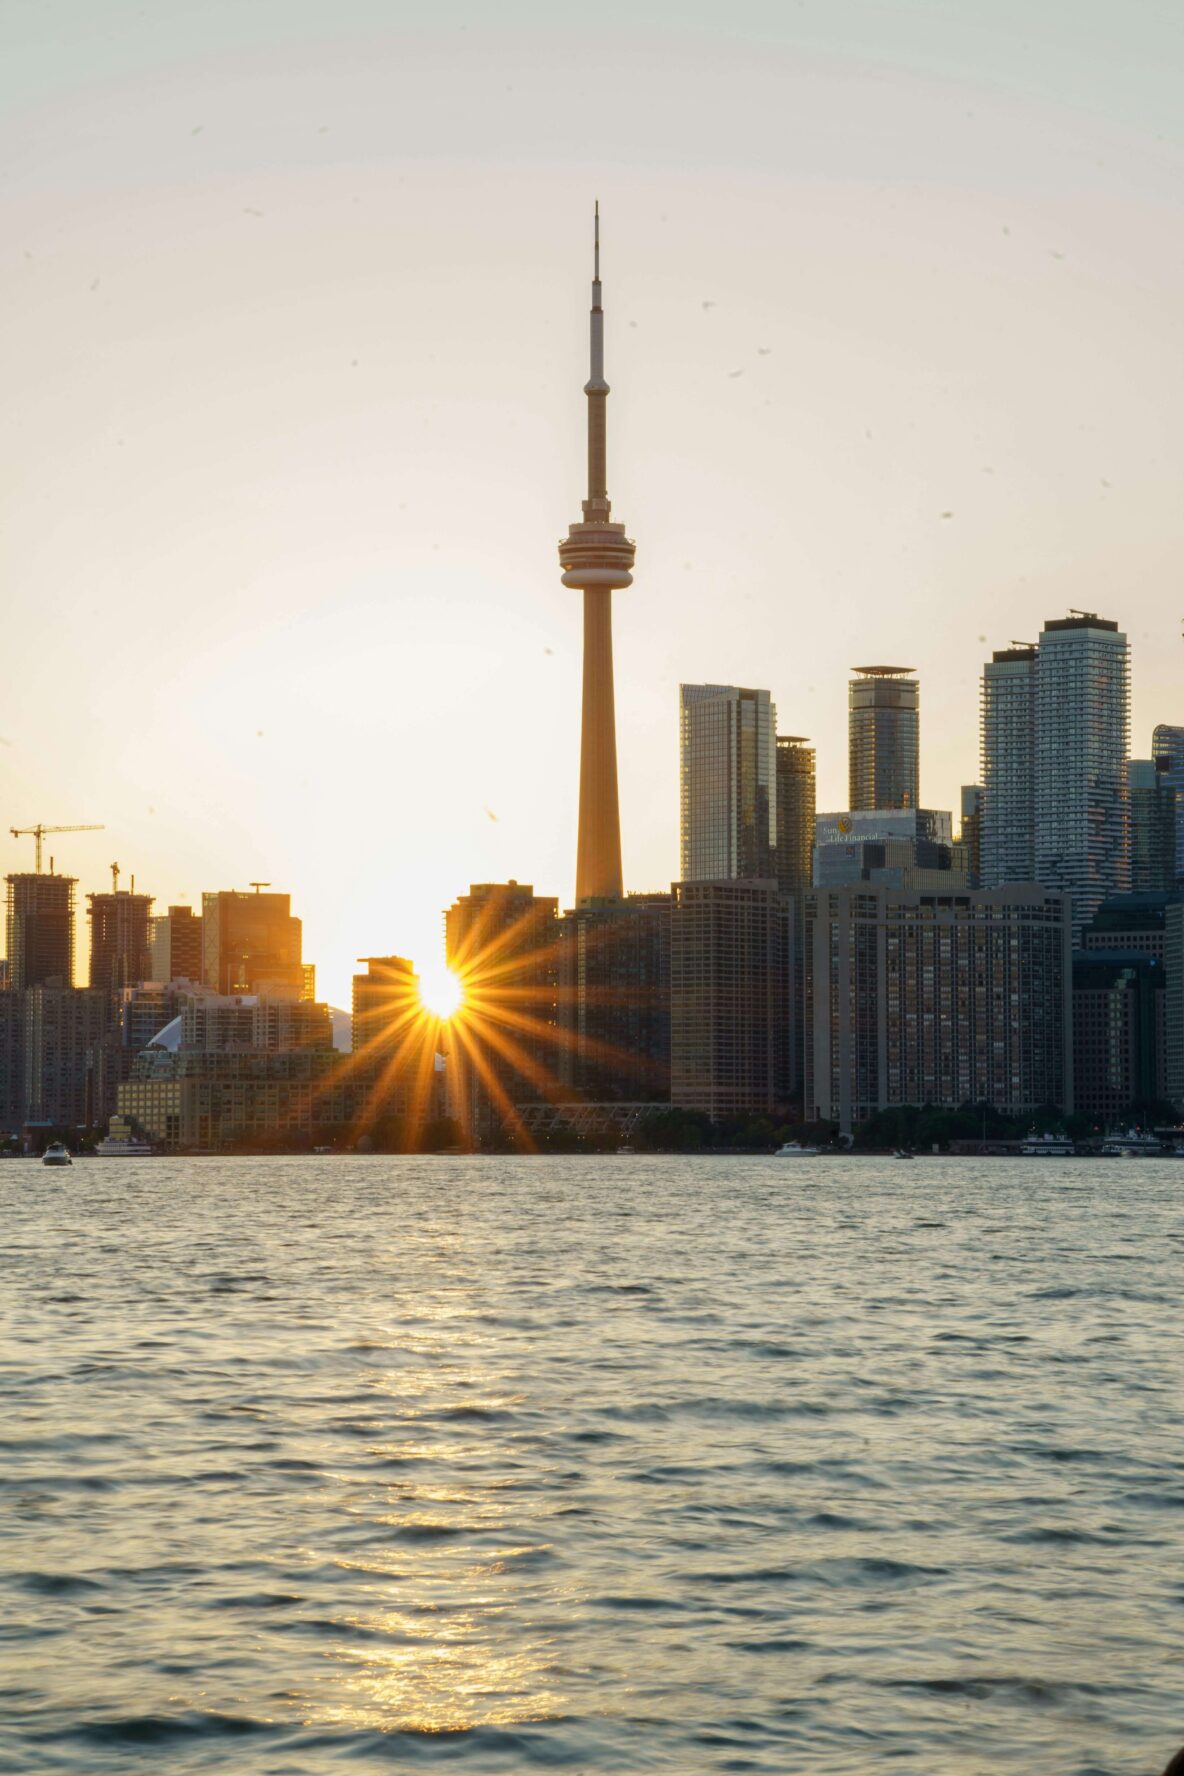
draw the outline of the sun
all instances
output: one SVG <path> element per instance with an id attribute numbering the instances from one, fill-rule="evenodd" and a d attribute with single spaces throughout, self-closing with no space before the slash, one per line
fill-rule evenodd
<path id="1" fill-rule="evenodd" d="M 421 1003 L 428 1014 L 442 1021 L 447 1021 L 455 1015 L 463 1002 L 463 992 L 459 978 L 442 965 L 425 968 L 420 978 L 419 991 Z"/>

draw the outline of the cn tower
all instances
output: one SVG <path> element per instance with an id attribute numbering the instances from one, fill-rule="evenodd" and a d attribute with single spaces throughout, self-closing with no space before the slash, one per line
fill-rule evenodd
<path id="1" fill-rule="evenodd" d="M 568 537 L 558 546 L 564 586 L 583 591 L 584 615 L 583 676 L 579 817 L 575 904 L 593 899 L 620 899 L 623 893 L 616 746 L 612 640 L 612 592 L 631 585 L 635 546 L 620 523 L 612 522 L 606 482 L 606 411 L 609 388 L 604 376 L 603 317 L 599 260 L 599 210 L 595 210 L 591 326 L 591 373 L 584 390 L 588 403 L 588 494 L 582 504 L 583 520 L 570 526 Z"/>

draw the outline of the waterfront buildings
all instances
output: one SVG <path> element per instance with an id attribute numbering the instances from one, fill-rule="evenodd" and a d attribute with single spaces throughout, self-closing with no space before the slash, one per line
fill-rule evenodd
<path id="1" fill-rule="evenodd" d="M 558 923 L 557 1063 L 566 1097 L 597 1104 L 656 1103 L 669 1101 L 671 1038 L 670 960 L 671 894 L 633 894 L 616 903 L 589 903 L 570 911 Z"/>
<path id="2" fill-rule="evenodd" d="M 768 691 L 712 684 L 685 684 L 680 687 L 680 868 L 683 881 L 753 878 L 768 879 L 776 875 L 777 809 L 776 712 Z"/>
<path id="3" fill-rule="evenodd" d="M 454 1113 L 468 1138 L 482 1145 L 518 1128 L 517 1104 L 561 1096 L 557 1036 L 559 961 L 556 898 L 536 896 L 531 885 L 511 882 L 473 885 L 445 914 L 445 960 L 463 990 L 463 1014 L 450 1025 L 449 1069 Z"/>
<path id="4" fill-rule="evenodd" d="M 112 1016 L 111 1002 L 106 992 L 47 984 L 28 987 L 22 996 L 23 1101 L 22 1121 L 70 1130 L 99 1121 L 98 1082 L 101 1066 L 100 1053 Z"/>
<path id="5" fill-rule="evenodd" d="M 854 676 L 849 684 L 849 804 L 852 809 L 895 809 L 919 806 L 919 686 L 911 667 L 881 666 L 853 667 Z"/>
<path id="6" fill-rule="evenodd" d="M 425 1016 L 418 975 L 411 961 L 396 955 L 361 958 L 367 970 L 352 977 L 352 1053 L 350 1076 L 358 1101 L 354 1119 L 358 1131 L 365 1133 L 377 1128 L 411 1144 L 416 1131 L 443 1112 L 439 1099 L 436 1045 L 438 1034 L 432 1020 Z"/>
<path id="7" fill-rule="evenodd" d="M 66 987 L 73 985 L 75 935 L 74 878 L 53 873 L 19 873 L 7 875 L 6 933 L 9 989 L 18 992 L 33 986 L 55 984 Z"/>
<path id="8" fill-rule="evenodd" d="M 1096 948 L 1075 954 L 1073 968 L 1073 1065 L 1075 1109 L 1096 1118 L 1102 1129 L 1144 1105 L 1166 1097 L 1165 1013 L 1165 970 L 1163 962 L 1144 952 L 1114 952 Z"/>
<path id="9" fill-rule="evenodd" d="M 590 899 L 619 899 L 623 891 L 620 838 L 612 640 L 612 592 L 631 586 L 635 547 L 621 523 L 613 522 L 607 488 L 606 412 L 609 389 L 604 372 L 604 322 L 599 257 L 599 215 L 596 209 L 590 336 L 590 375 L 584 389 L 587 399 L 588 493 L 582 504 L 582 520 L 570 526 L 568 536 L 558 548 L 564 586 L 583 591 L 583 678 L 579 818 L 576 882 L 576 905 Z"/>
<path id="10" fill-rule="evenodd" d="M 710 1117 L 776 1115 L 785 1108 L 794 1067 L 792 1014 L 792 903 L 774 880 L 727 879 L 675 883 L 671 916 L 671 1102 L 677 1107 L 705 1112 Z"/>
<path id="11" fill-rule="evenodd" d="M 150 920 L 150 979 L 160 982 L 179 980 L 201 981 L 203 977 L 202 920 L 188 905 L 170 905 L 165 913 Z"/>
<path id="12" fill-rule="evenodd" d="M 256 890 L 252 892 L 230 891 L 207 892 L 202 895 L 203 982 L 217 994 L 287 993 L 297 997 L 308 996 L 308 973 L 302 961 L 302 922 L 291 914 L 290 895 Z"/>
<path id="13" fill-rule="evenodd" d="M 904 1104 L 951 1108 L 982 1101 L 1009 1115 L 1024 1115 L 1049 1104 L 1072 1110 L 1072 989 L 1070 912 L 1067 897 L 1033 887 L 943 894 L 872 887 L 815 889 L 806 897 L 805 1098 L 807 1115 L 850 1129 L 878 1110 Z"/>
<path id="14" fill-rule="evenodd" d="M 150 932 L 152 896 L 116 889 L 111 892 L 87 894 L 90 936 L 89 984 L 92 989 L 105 993 L 113 1007 L 117 1005 L 124 990 L 150 978 L 152 974 Z"/>
<path id="15" fill-rule="evenodd" d="M 1163 761 L 1165 783 L 1175 790 L 1177 795 L 1177 815 L 1175 879 L 1184 881 L 1184 726 L 1158 724 L 1153 731 L 1152 754 L 1157 761 Z"/>

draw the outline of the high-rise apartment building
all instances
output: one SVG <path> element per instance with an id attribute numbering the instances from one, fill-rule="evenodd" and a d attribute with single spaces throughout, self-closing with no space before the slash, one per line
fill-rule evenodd
<path id="1" fill-rule="evenodd" d="M 53 984 L 69 988 L 73 983 L 75 932 L 74 892 L 77 879 L 49 873 L 11 873 L 7 878 L 6 927 L 9 989 L 19 992 L 29 987 Z"/>
<path id="2" fill-rule="evenodd" d="M 1137 1107 L 1166 1097 L 1165 1041 L 1165 965 L 1150 954 L 1096 950 L 1077 953 L 1074 958 L 1073 1061 L 1075 1109 L 1097 1118 L 1102 1127 Z"/>
<path id="3" fill-rule="evenodd" d="M 105 993 L 114 1009 L 125 989 L 152 978 L 150 930 L 152 899 L 149 895 L 117 890 L 87 895 L 90 930 L 89 986 L 93 989 Z"/>
<path id="4" fill-rule="evenodd" d="M 351 1080 L 358 1101 L 355 1119 L 362 1131 L 393 1121 L 407 1126 L 408 1145 L 416 1131 L 437 1115 L 436 1028 L 424 1012 L 419 977 L 411 961 L 396 955 L 362 958 L 367 972 L 353 975 L 351 1032 L 352 1040 Z"/>
<path id="5" fill-rule="evenodd" d="M 671 1102 L 677 1107 L 702 1111 L 712 1117 L 774 1115 L 786 1107 L 794 1065 L 792 1005 L 792 902 L 773 880 L 729 879 L 675 883 L 671 918 Z"/>
<path id="6" fill-rule="evenodd" d="M 446 963 L 462 985 L 463 1003 L 450 1025 L 448 1062 L 455 1113 L 469 1139 L 483 1145 L 519 1130 L 516 1105 L 560 1096 L 563 1092 L 556 1030 L 559 963 L 556 898 L 535 896 L 532 885 L 511 882 L 473 885 L 445 914 Z"/>
<path id="7" fill-rule="evenodd" d="M 711 684 L 680 686 L 680 864 L 683 881 L 770 878 L 776 876 L 777 810 L 776 715 L 769 691 Z"/>
<path id="8" fill-rule="evenodd" d="M 604 320 L 600 274 L 599 212 L 596 208 L 590 327 L 590 377 L 583 389 L 587 398 L 587 497 L 582 503 L 582 520 L 570 526 L 568 536 L 559 546 L 563 585 L 583 592 L 583 684 L 576 901 L 620 898 L 623 891 L 620 834 L 612 642 L 612 592 L 630 587 L 636 547 L 620 522 L 613 522 L 607 488 L 607 398 L 610 391 L 604 372 Z"/>
<path id="9" fill-rule="evenodd" d="M 557 1062 L 566 1094 L 586 1103 L 659 1103 L 669 1100 L 671 1033 L 670 966 L 671 895 L 635 893 L 612 905 L 585 905 L 567 913 L 558 923 L 559 955 L 557 1018 L 559 1042 Z"/>
<path id="10" fill-rule="evenodd" d="M 1181 795 L 1170 781 L 1171 764 L 1167 756 L 1149 760 L 1130 760 L 1129 765 L 1130 822 L 1130 892 L 1166 892 L 1174 887 L 1176 880 L 1176 847 Z"/>
<path id="11" fill-rule="evenodd" d="M 202 931 L 203 958 L 202 981 L 216 993 L 306 997 L 306 976 L 302 958 L 302 922 L 291 914 L 289 894 L 256 892 L 220 891 L 203 894 Z"/>
<path id="12" fill-rule="evenodd" d="M 23 996 L 24 1113 L 26 1121 L 63 1129 L 96 1125 L 104 1113 L 96 1093 L 102 1065 L 101 1050 L 112 1015 L 109 997 L 101 991 L 38 984 L 27 989 Z"/>
<path id="13" fill-rule="evenodd" d="M 1130 877 L 1128 761 L 1129 747 L 1129 668 L 1127 639 L 1115 622 L 1090 613 L 1046 621 L 1039 641 L 1036 686 L 1035 829 L 1035 880 L 1048 889 L 1070 894 L 1076 934 L 1108 896 L 1128 890 Z"/>
<path id="14" fill-rule="evenodd" d="M 1166 784 L 1177 792 L 1177 814 L 1175 880 L 1184 880 L 1184 726 L 1158 724 L 1153 731 L 1152 754 L 1155 760 L 1164 762 L 1164 775 Z"/>
<path id="15" fill-rule="evenodd" d="M 981 885 L 981 852 L 983 789 L 981 785 L 963 785 L 961 789 L 961 821 L 959 833 L 954 843 L 953 867 L 964 872 L 971 887 L 976 888 Z"/>
<path id="16" fill-rule="evenodd" d="M 170 905 L 166 913 L 150 921 L 151 979 L 158 982 L 185 980 L 200 982 L 203 978 L 202 918 L 186 905 Z"/>
<path id="17" fill-rule="evenodd" d="M 947 894 L 908 892 L 871 887 L 814 890 L 807 898 L 805 1011 L 806 1033 L 806 1113 L 848 1131 L 879 1109 L 907 1105 L 955 1108 L 967 1103 L 989 1103 L 1008 1115 L 1025 1115 L 1046 1104 L 1073 1108 L 1071 931 L 1068 898 L 1033 887 Z"/>
<path id="18" fill-rule="evenodd" d="M 980 740 L 982 791 L 980 846 L 980 876 L 985 889 L 1035 880 L 1035 813 L 1037 648 L 1033 645 L 1017 644 L 994 652 L 983 673 L 980 712 Z"/>
<path id="19" fill-rule="evenodd" d="M 852 668 L 855 675 L 849 683 L 849 805 L 851 809 L 898 809 L 919 807 L 919 685 L 910 668 L 879 665 Z"/>
<path id="20" fill-rule="evenodd" d="M 776 877 L 784 893 L 802 893 L 811 885 L 816 799 L 815 750 L 797 736 L 777 736 L 775 743 L 776 809 Z"/>

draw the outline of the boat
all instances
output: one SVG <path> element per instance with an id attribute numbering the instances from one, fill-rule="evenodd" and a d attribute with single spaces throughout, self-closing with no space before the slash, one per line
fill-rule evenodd
<path id="1" fill-rule="evenodd" d="M 1063 1134 L 1054 1134 L 1047 1132 L 1039 1136 L 1032 1129 L 1021 1145 L 1020 1152 L 1024 1157 L 1072 1157 L 1076 1151 L 1073 1141 Z"/>
<path id="2" fill-rule="evenodd" d="M 63 1143 L 59 1141 L 55 1141 L 48 1144 L 42 1156 L 42 1164 L 48 1166 L 72 1166 L 72 1157 Z"/>
<path id="3" fill-rule="evenodd" d="M 785 1143 L 777 1150 L 774 1156 L 780 1158 L 801 1158 L 818 1156 L 821 1150 L 817 1146 L 803 1145 L 798 1142 L 794 1141 Z"/>
<path id="4" fill-rule="evenodd" d="M 1162 1157 L 1166 1149 L 1160 1139 L 1149 1131 L 1129 1129 L 1125 1132 L 1115 1131 L 1106 1136 L 1101 1151 L 1103 1157 L 1137 1158 L 1142 1157 Z"/>
<path id="5" fill-rule="evenodd" d="M 905 1148 L 897 1148 L 893 1150 L 893 1157 L 897 1159 L 910 1160 L 916 1156 L 913 1150 Z"/>
<path id="6" fill-rule="evenodd" d="M 108 1134 L 96 1143 L 95 1156 L 120 1158 L 152 1155 L 153 1151 L 151 1144 L 135 1134 L 129 1120 L 117 1114 L 110 1117 Z"/>

